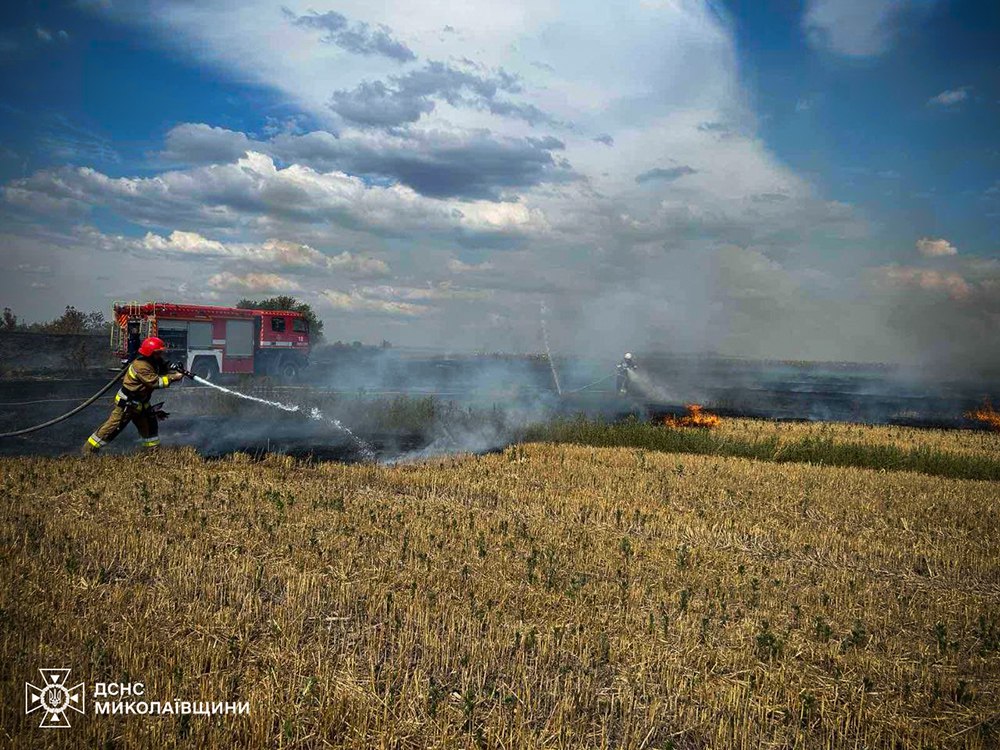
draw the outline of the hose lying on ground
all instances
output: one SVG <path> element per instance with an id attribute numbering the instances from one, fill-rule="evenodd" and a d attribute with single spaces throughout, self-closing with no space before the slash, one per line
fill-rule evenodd
<path id="1" fill-rule="evenodd" d="M 60 416 L 43 423 L 30 427 L 10 432 L 0 433 L 0 439 L 13 437 L 23 435 L 43 429 L 50 426 L 54 425 L 67 419 L 86 408 L 103 395 L 123 377 L 129 365 L 125 365 L 115 376 L 115 377 L 91 397 L 70 411 Z"/>
<path id="2" fill-rule="evenodd" d="M 582 387 L 567 391 L 564 391 L 565 394 L 570 394 L 577 393 L 615 377 L 615 372 L 600 379 L 586 385 Z"/>

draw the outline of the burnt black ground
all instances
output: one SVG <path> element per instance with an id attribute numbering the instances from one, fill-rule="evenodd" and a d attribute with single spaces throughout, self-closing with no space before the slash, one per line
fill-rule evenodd
<path id="1" fill-rule="evenodd" d="M 642 362 L 657 385 L 656 393 L 619 397 L 607 379 L 589 388 L 582 387 L 607 374 L 607 367 L 562 363 L 564 396 L 560 399 L 553 391 L 546 361 L 516 361 L 498 372 L 490 363 L 456 361 L 411 363 L 383 359 L 378 366 L 378 388 L 363 379 L 358 389 L 357 378 L 368 370 L 354 366 L 352 371 L 317 368 L 295 386 L 276 386 L 270 395 L 294 404 L 336 390 L 340 400 L 362 399 L 350 413 L 364 412 L 364 399 L 396 399 L 400 394 L 425 395 L 481 411 L 516 411 L 521 419 L 579 415 L 615 421 L 631 413 L 643 418 L 683 412 L 684 402 L 701 402 L 722 416 L 746 416 L 786 420 L 821 420 L 932 427 L 975 428 L 962 414 L 989 399 L 1000 404 L 1000 389 L 995 381 L 927 380 L 887 368 L 840 365 L 799 365 L 666 358 Z M 163 444 L 191 445 L 208 457 L 244 450 L 254 455 L 270 452 L 332 460 L 359 460 L 362 452 L 356 442 L 326 421 L 261 407 L 229 409 L 228 396 L 200 387 L 186 387 L 165 392 L 162 397 L 173 417 L 160 425 Z M 0 432 L 36 424 L 66 412 L 98 390 L 107 381 L 103 379 L 0 381 Z M 468 424 L 454 441 L 446 425 L 368 426 L 345 420 L 381 459 L 391 459 L 433 446 L 437 450 L 488 450 L 503 444 L 511 435 L 495 430 L 467 439 Z M 76 452 L 111 407 L 110 393 L 84 412 L 52 428 L 18 438 L 0 439 L 0 455 L 55 455 Z M 116 453 L 135 450 L 136 431 L 131 426 L 106 450 Z M 255 384 L 231 384 L 239 391 Z"/>
<path id="2" fill-rule="evenodd" d="M 302 457 L 336 460 L 359 460 L 359 447 L 349 436 L 330 425 L 292 414 L 264 409 L 264 416 L 246 417 L 239 414 L 204 414 L 204 388 L 175 389 L 160 394 L 154 401 L 163 400 L 171 417 L 160 423 L 160 434 L 163 445 L 190 445 L 209 457 L 240 451 L 253 454 L 279 452 Z M 98 390 L 107 381 L 80 380 L 76 381 L 29 381 L 0 383 L 0 432 L 40 423 L 66 412 Z M 112 405 L 110 394 L 81 413 L 55 426 L 21 437 L 0 439 L 0 455 L 60 455 L 78 451 L 92 432 L 105 418 Z M 368 435 L 365 440 L 381 456 L 421 447 L 421 435 L 385 433 Z M 106 447 L 107 454 L 135 451 L 139 433 L 130 425 L 118 438 Z"/>

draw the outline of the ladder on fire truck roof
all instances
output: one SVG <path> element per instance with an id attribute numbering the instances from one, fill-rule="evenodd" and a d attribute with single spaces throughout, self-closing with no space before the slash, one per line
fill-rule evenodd
<path id="1" fill-rule="evenodd" d="M 142 310 L 143 304 L 137 301 L 122 302 L 112 302 L 112 316 L 115 324 L 111 326 L 110 343 L 112 352 L 128 352 L 128 323 L 130 319 L 137 319 L 139 323 L 140 340 L 157 333 L 157 321 L 155 313 L 156 307 L 154 303 L 150 303 L 153 313 L 149 315 L 143 315 Z M 115 309 L 120 308 L 121 312 Z"/>

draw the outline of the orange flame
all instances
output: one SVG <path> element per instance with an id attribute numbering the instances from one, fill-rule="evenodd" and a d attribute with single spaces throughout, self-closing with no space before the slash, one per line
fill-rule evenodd
<path id="1" fill-rule="evenodd" d="M 1000 412 L 996 411 L 988 399 L 984 403 L 982 407 L 972 411 L 966 412 L 965 416 L 970 419 L 983 422 L 991 429 L 1000 431 Z"/>
<path id="2" fill-rule="evenodd" d="M 680 417 L 669 416 L 664 418 L 664 425 L 670 427 L 688 427 L 713 428 L 718 426 L 721 422 L 721 418 L 714 414 L 704 411 L 702 406 L 698 404 L 686 404 L 687 415 Z"/>

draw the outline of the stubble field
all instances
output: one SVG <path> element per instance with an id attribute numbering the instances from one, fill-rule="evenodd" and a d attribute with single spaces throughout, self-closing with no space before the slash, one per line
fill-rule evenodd
<path id="1" fill-rule="evenodd" d="M 0 462 L 0 656 L 2 740 L 14 747 L 574 747 L 672 748 L 995 747 L 1000 741 L 1000 532 L 997 484 L 912 473 L 572 445 L 526 444 L 497 453 L 398 466 L 304 464 L 280 457 L 207 461 L 188 450 L 164 450 L 155 463 L 141 456 L 108 456 L 93 460 L 18 458 Z M 74 715 L 70 730 L 39 730 L 37 714 L 23 715 L 23 682 L 36 680 L 38 667 L 71 667 L 73 681 L 100 682 L 143 681 L 146 700 L 247 701 L 247 716 Z M 936 449 L 997 456 L 1000 435 L 927 434 Z M 878 443 L 896 438 L 877 431 L 833 437 Z M 771 427 L 726 426 L 745 434 Z"/>

